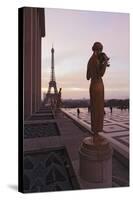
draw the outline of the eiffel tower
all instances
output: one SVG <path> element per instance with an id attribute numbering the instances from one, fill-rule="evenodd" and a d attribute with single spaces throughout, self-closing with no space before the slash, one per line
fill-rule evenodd
<path id="1" fill-rule="evenodd" d="M 52 46 L 51 53 L 51 78 L 50 80 L 48 89 L 45 100 L 44 101 L 45 106 L 47 104 L 52 106 L 53 105 L 54 105 L 58 97 L 58 92 L 55 78 L 54 63 L 54 49 Z M 51 93 L 51 89 L 53 88 L 54 89 L 54 93 Z"/>

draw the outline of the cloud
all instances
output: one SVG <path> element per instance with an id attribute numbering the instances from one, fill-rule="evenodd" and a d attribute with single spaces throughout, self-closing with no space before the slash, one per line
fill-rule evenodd
<path id="1" fill-rule="evenodd" d="M 63 87 L 63 95 L 65 98 L 74 97 L 72 98 L 81 97 L 87 97 L 90 84 L 86 79 L 87 62 L 92 53 L 91 47 L 95 41 L 101 41 L 104 46 L 104 50 L 110 58 L 110 66 L 107 70 L 103 78 L 105 87 L 106 96 L 114 95 L 115 96 L 128 96 L 129 94 L 128 87 L 129 89 L 129 15 L 124 13 L 116 13 L 84 11 L 80 11 L 56 9 L 46 9 L 45 16 L 46 14 L 46 37 L 42 41 L 42 87 L 47 88 L 50 80 L 51 68 L 51 51 L 52 43 L 54 43 L 55 53 L 55 71 L 57 87 Z"/>

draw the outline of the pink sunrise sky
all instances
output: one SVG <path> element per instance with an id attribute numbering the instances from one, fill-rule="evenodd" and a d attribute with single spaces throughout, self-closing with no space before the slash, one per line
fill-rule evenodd
<path id="1" fill-rule="evenodd" d="M 45 16 L 46 36 L 42 40 L 42 92 L 47 92 L 48 84 L 50 80 L 51 66 L 51 49 L 53 44 L 55 51 L 55 71 L 56 81 L 58 89 L 61 87 L 62 89 L 62 98 L 64 99 L 89 98 L 89 89 L 90 81 L 86 81 L 86 75 L 87 63 L 89 58 L 92 54 L 91 48 L 94 42 L 97 41 L 101 41 L 104 47 L 103 51 L 107 53 L 110 58 L 110 66 L 107 70 L 103 78 L 105 90 L 105 99 L 116 98 L 129 98 L 129 14 L 123 13 L 100 12 L 88 11 L 71 10 L 63 9 L 53 9 L 45 9 Z"/>

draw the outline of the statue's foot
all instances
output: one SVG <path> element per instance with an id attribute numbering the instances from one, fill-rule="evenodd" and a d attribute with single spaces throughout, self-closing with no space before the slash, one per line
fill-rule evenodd
<path id="1" fill-rule="evenodd" d="M 103 139 L 103 137 L 98 134 L 100 133 L 95 133 L 93 137 L 93 143 L 97 144 L 101 142 Z"/>

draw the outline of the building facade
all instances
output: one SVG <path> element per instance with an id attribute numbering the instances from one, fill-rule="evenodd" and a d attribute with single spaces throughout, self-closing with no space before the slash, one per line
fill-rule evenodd
<path id="1" fill-rule="evenodd" d="M 35 112 L 39 110 L 41 102 L 41 38 L 45 36 L 45 16 L 44 9 L 42 8 L 37 8 L 23 7 L 25 8 L 20 8 L 22 13 L 23 19 L 23 81 L 24 111 L 24 119 L 26 119 L 32 115 Z"/>

